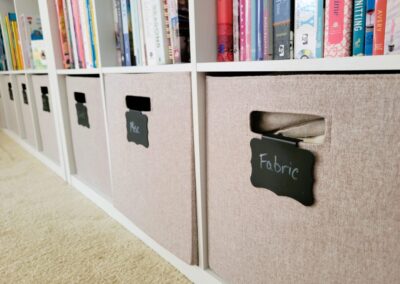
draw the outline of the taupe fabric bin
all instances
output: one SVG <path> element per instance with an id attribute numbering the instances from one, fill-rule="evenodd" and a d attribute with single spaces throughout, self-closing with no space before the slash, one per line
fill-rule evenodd
<path id="1" fill-rule="evenodd" d="M 193 264 L 197 263 L 197 243 L 193 141 L 191 99 L 190 74 L 186 73 L 174 74 L 106 75 L 105 80 L 108 121 L 111 149 L 112 173 L 114 205 L 147 234 L 164 247 L 187 263 Z M 127 121 L 128 109 L 126 101 L 127 96 L 144 97 L 150 101 L 151 111 L 142 111 L 142 115 L 137 113 L 139 117 L 147 116 L 148 128 L 148 147 L 128 141 Z"/>
<path id="2" fill-rule="evenodd" d="M 209 260 L 210 268 L 229 283 L 398 283 L 400 279 L 400 115 L 400 75 L 303 75 L 295 76 L 211 77 L 207 77 L 207 149 Z M 316 202 L 313 206 L 307 207 L 293 199 L 277 195 L 269 190 L 252 186 L 250 176 L 252 171 L 250 141 L 261 136 L 250 131 L 249 115 L 253 111 L 258 111 L 317 115 L 325 118 L 325 141 L 319 145 L 300 143 L 300 147 L 310 150 L 316 155 L 314 194 Z"/>
<path id="3" fill-rule="evenodd" d="M 19 95 L 18 90 L 11 81 L 10 76 L 6 75 L 4 76 L 0 76 L 0 83 L 4 106 L 6 119 L 7 123 L 7 129 L 11 130 L 11 131 L 20 136 L 21 136 L 20 128 L 19 128 L 16 109 L 17 99 L 16 97 Z M 11 83 L 13 97 L 15 99 L 13 100 L 10 99 L 9 89 L 8 84 Z"/>
<path id="4" fill-rule="evenodd" d="M 74 155 L 76 164 L 77 177 L 83 182 L 97 190 L 107 198 L 112 198 L 111 188 L 108 155 L 106 137 L 105 115 L 103 109 L 100 79 L 97 77 L 77 77 L 67 76 L 66 78 L 69 113 L 72 135 Z M 79 107 L 82 106 L 85 110 L 84 114 L 89 124 L 85 125 L 79 124 L 78 116 Z M 78 103 L 75 98 L 77 94 L 83 94 L 85 100 L 84 104 Z"/>
<path id="5" fill-rule="evenodd" d="M 1 86 L 0 93 L 0 128 L 7 128 L 6 113 L 5 105 L 6 101 L 5 94 L 1 89 L 3 88 Z M 0 78 L 0 85 L 3 85 L 3 80 L 4 79 Z"/>
<path id="6" fill-rule="evenodd" d="M 34 122 L 33 121 L 32 102 L 30 101 L 30 97 L 28 93 L 28 88 L 25 75 L 17 75 L 16 77 L 17 81 L 18 89 L 19 102 L 21 107 L 22 117 L 22 121 L 24 125 L 25 134 L 25 138 L 30 145 L 36 148 L 37 146 L 35 134 Z M 25 89 L 22 89 L 24 85 Z"/>
<path id="7" fill-rule="evenodd" d="M 32 75 L 33 92 L 36 103 L 36 106 L 39 124 L 39 128 L 41 137 L 43 154 L 57 164 L 59 164 L 59 152 L 57 140 L 56 125 L 55 121 L 54 112 L 52 105 L 52 96 L 49 90 L 49 80 L 47 75 Z"/>

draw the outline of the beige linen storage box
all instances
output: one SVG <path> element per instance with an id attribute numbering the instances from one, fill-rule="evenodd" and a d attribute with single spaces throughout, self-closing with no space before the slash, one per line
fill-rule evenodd
<path id="1" fill-rule="evenodd" d="M 13 132 L 20 137 L 22 135 L 22 131 L 20 131 L 20 127 L 18 122 L 16 106 L 18 97 L 18 89 L 13 85 L 10 75 L 4 75 L 0 77 L 0 83 L 1 91 L 3 98 L 5 113 L 7 124 L 7 129 Z"/>
<path id="2" fill-rule="evenodd" d="M 76 167 L 76 176 L 83 182 L 97 191 L 109 200 L 112 196 L 110 178 L 108 153 L 107 149 L 106 134 L 105 115 L 102 102 L 100 78 L 91 76 L 83 77 L 67 76 L 66 79 L 68 103 L 74 155 Z"/>
<path id="3" fill-rule="evenodd" d="M 44 155 L 57 164 L 59 164 L 59 152 L 57 139 L 56 126 L 53 107 L 52 102 L 52 96 L 49 91 L 49 79 L 47 75 L 33 75 L 32 78 L 32 86 L 34 97 L 35 99 L 39 125 L 39 129 L 42 145 L 42 150 Z"/>
<path id="4" fill-rule="evenodd" d="M 6 101 L 6 97 L 5 99 L 6 93 L 3 94 L 2 90 L 0 90 L 0 128 L 7 128 L 6 111 L 5 105 Z M 0 85 L 4 84 L 3 83 L 3 79 L 1 77 L 0 79 Z"/>
<path id="5" fill-rule="evenodd" d="M 210 268 L 229 283 L 397 283 L 400 278 L 400 130 L 400 75 L 314 75 L 227 77 L 207 77 L 207 190 L 208 206 L 209 260 Z M 300 143 L 299 147 L 313 152 L 316 159 L 314 171 L 314 193 L 315 203 L 311 206 L 306 206 L 291 198 L 277 195 L 270 190 L 253 186 L 250 179 L 252 173 L 250 140 L 262 137 L 250 130 L 250 116 L 253 111 L 310 115 L 325 117 L 324 140 L 321 144 Z"/>
<path id="6" fill-rule="evenodd" d="M 166 74 L 106 75 L 105 79 L 107 111 L 111 153 L 113 190 L 114 205 L 122 212 L 135 224 L 153 239 L 165 248 L 189 264 L 197 264 L 197 240 L 195 194 L 193 138 L 191 102 L 190 74 L 186 73 Z"/>
<path id="7" fill-rule="evenodd" d="M 20 104 L 22 116 L 22 121 L 24 125 L 25 134 L 25 138 L 28 143 L 35 148 L 37 148 L 37 144 L 36 140 L 33 116 L 32 105 L 28 91 L 28 88 L 25 75 L 17 75 L 16 80 L 18 87 L 19 102 Z"/>

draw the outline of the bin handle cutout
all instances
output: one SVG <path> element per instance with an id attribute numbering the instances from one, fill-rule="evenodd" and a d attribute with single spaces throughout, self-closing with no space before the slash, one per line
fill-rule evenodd
<path id="1" fill-rule="evenodd" d="M 27 92 L 27 88 L 25 83 L 21 83 L 22 91 L 23 98 L 24 104 L 29 105 L 27 93 L 26 90 Z"/>
<path id="2" fill-rule="evenodd" d="M 149 97 L 133 96 L 127 95 L 125 101 L 126 101 L 126 105 L 128 109 L 133 110 L 146 112 L 151 111 L 151 101 Z"/>
<path id="3" fill-rule="evenodd" d="M 44 86 L 40 87 L 42 95 L 48 94 L 48 87 Z"/>
<path id="4" fill-rule="evenodd" d="M 74 97 L 76 102 L 84 104 L 85 102 L 86 104 L 86 98 L 84 93 L 78 92 L 74 92 Z"/>
<path id="5" fill-rule="evenodd" d="M 264 135 L 277 135 L 288 138 L 298 140 L 304 143 L 315 144 L 324 144 L 326 128 L 325 118 L 320 116 L 307 114 L 285 113 L 273 112 L 254 111 L 250 113 L 250 127 L 252 132 Z"/>
<path id="6" fill-rule="evenodd" d="M 14 101 L 13 93 L 12 86 L 12 85 L 9 81 L 8 83 L 8 88 L 10 100 Z"/>

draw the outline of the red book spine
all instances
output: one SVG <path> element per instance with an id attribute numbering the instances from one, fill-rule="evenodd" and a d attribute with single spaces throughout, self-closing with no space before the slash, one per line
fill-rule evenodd
<path id="1" fill-rule="evenodd" d="M 233 4 L 232 0 L 218 0 L 217 7 L 217 30 L 218 52 L 217 61 L 233 61 Z"/>
<path id="2" fill-rule="evenodd" d="M 66 69 L 70 68 L 71 64 L 71 53 L 69 47 L 67 30 L 65 18 L 64 19 L 65 12 L 64 14 L 65 9 L 63 0 L 56 0 L 57 11 L 58 25 L 60 40 L 61 47 L 63 60 L 63 65 L 65 69 Z"/>
<path id="3" fill-rule="evenodd" d="M 373 55 L 383 55 L 384 53 L 385 32 L 386 22 L 386 18 L 387 0 L 376 0 L 375 5 L 375 23 L 374 27 L 373 48 Z"/>

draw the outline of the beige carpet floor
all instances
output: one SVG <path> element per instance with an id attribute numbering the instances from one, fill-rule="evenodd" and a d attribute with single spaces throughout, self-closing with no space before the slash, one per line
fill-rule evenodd
<path id="1" fill-rule="evenodd" d="M 189 283 L 186 278 L 138 239 L 48 169 L 0 131 L 0 283 L 148 283 Z"/>

